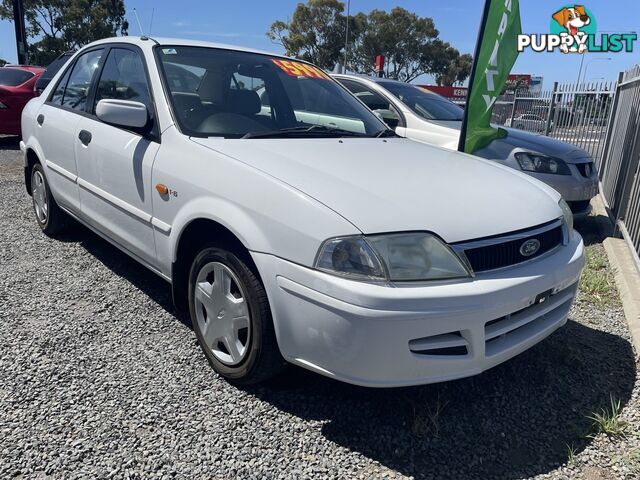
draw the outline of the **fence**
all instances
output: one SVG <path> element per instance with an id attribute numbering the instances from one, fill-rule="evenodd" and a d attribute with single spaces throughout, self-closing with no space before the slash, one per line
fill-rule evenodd
<path id="1" fill-rule="evenodd" d="M 600 169 L 600 173 L 602 193 L 613 217 L 626 239 L 637 253 L 640 254 L 640 93 L 640 64 L 634 68 L 620 74 L 610 127 L 608 131 L 603 159 L 605 159 Z"/>
<path id="2" fill-rule="evenodd" d="M 589 152 L 599 167 L 601 163 L 608 124 L 615 96 L 616 82 L 599 82 L 579 84 L 560 84 L 556 82 L 551 90 L 537 92 L 519 91 L 515 94 L 502 96 L 494 110 L 496 123 L 542 134 L 573 144 Z"/>
<path id="3" fill-rule="evenodd" d="M 600 173 L 602 195 L 617 226 L 636 254 L 640 267 L 640 185 L 640 64 L 626 72 L 621 73 L 617 82 L 600 82 L 580 84 L 563 84 L 555 83 L 552 89 L 534 93 L 523 91 L 501 96 L 496 103 L 492 119 L 494 123 L 543 134 L 575 145 L 589 152 L 594 159 Z"/>

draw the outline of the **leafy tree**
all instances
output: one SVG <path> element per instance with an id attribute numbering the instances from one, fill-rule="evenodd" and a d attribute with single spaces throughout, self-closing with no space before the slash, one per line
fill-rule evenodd
<path id="1" fill-rule="evenodd" d="M 432 19 L 427 17 L 421 17 L 400 7 L 395 7 L 389 13 L 381 10 L 373 10 L 368 15 L 360 14 L 356 16 L 362 33 L 356 38 L 354 65 L 360 73 L 372 73 L 374 69 L 375 56 L 382 53 L 386 58 L 386 77 L 408 82 L 425 73 L 431 73 L 431 67 L 430 62 L 434 54 L 434 46 L 443 42 L 435 42 L 439 34 Z"/>
<path id="2" fill-rule="evenodd" d="M 448 47 L 445 51 L 444 57 L 448 60 L 444 66 L 434 71 L 438 85 L 452 86 L 456 84 L 462 84 L 470 75 L 473 62 L 472 56 L 469 54 L 460 55 L 458 51 L 452 47 Z"/>
<path id="3" fill-rule="evenodd" d="M 1 58 L 0 59 L 0 67 L 1 67 L 5 66 L 8 62 L 5 60 Z"/>
<path id="4" fill-rule="evenodd" d="M 34 64 L 47 65 L 60 54 L 66 51 L 76 49 L 95 40 L 120 34 L 126 35 L 128 30 L 128 23 L 125 18 L 125 9 L 124 0 L 24 0 L 26 27 L 28 37 L 37 41 L 30 43 L 29 50 L 30 62 Z M 12 0 L 0 0 L 0 19 L 13 19 L 13 11 Z"/>
<path id="5" fill-rule="evenodd" d="M 464 81 L 470 73 L 470 55 L 461 55 L 457 50 L 438 38 L 439 33 L 432 18 L 421 17 L 401 7 L 395 7 L 391 11 L 373 10 L 369 14 L 359 13 L 349 18 L 349 51 L 347 68 L 362 73 L 373 74 L 376 55 L 383 54 L 386 58 L 385 73 L 387 77 L 409 82 L 423 74 L 432 74 L 444 84 L 451 84 Z M 308 0 L 307 4 L 299 3 L 290 22 L 275 21 L 266 36 L 283 46 L 287 55 L 304 59 L 330 70 L 343 59 L 345 39 L 346 19 L 344 13 L 345 4 L 339 0 Z"/>
<path id="6" fill-rule="evenodd" d="M 313 63 L 324 69 L 332 70 L 341 57 L 345 45 L 346 17 L 343 13 L 346 5 L 338 0 L 309 0 L 307 4 L 299 3 L 294 11 L 292 19 L 288 22 L 278 20 L 272 24 L 267 35 L 274 42 L 284 47 L 286 55 L 303 59 Z M 358 35 L 356 20 L 350 17 L 350 36 Z"/>

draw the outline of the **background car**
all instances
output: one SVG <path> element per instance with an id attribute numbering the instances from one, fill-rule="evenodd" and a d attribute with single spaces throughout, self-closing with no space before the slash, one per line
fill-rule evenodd
<path id="1" fill-rule="evenodd" d="M 521 114 L 512 120 L 507 118 L 506 125 L 515 128 L 530 131 L 539 132 L 541 133 L 545 131 L 546 127 L 546 120 L 538 115 L 532 114 Z"/>
<path id="2" fill-rule="evenodd" d="M 6 66 L 0 68 L 0 134 L 15 135 L 21 135 L 21 128 L 20 124 L 22 111 L 27 102 L 38 94 L 35 90 L 36 81 L 44 71 L 44 68 L 32 66 L 23 66 Z"/>
<path id="3" fill-rule="evenodd" d="M 598 177 L 593 160 L 589 153 L 573 145 L 550 138 L 521 130 L 501 127 L 506 133 L 505 138 L 496 139 L 486 147 L 475 152 L 474 155 L 497 162 L 528 174 L 548 184 L 562 195 L 576 217 L 586 216 L 591 210 L 590 199 L 598 193 Z M 411 84 L 388 79 L 354 75 L 334 75 L 334 77 L 387 123 L 398 135 L 422 142 L 457 150 L 464 112 L 461 107 L 439 95 Z"/>

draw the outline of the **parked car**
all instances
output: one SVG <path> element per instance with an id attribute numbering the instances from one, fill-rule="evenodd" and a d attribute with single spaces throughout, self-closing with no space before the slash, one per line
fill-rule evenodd
<path id="1" fill-rule="evenodd" d="M 522 114 L 513 118 L 513 121 L 510 117 L 506 122 L 506 125 L 515 128 L 535 132 L 543 133 L 546 128 L 546 119 L 534 114 Z"/>
<path id="2" fill-rule="evenodd" d="M 47 66 L 45 71 L 39 77 L 36 82 L 36 90 L 40 95 L 48 85 L 52 79 L 71 57 L 73 54 L 73 52 L 65 52 L 55 59 L 52 63 Z"/>
<path id="3" fill-rule="evenodd" d="M 0 134 L 13 135 L 20 135 L 20 122 L 22 109 L 30 99 L 37 95 L 34 88 L 37 80 L 44 70 L 40 67 L 17 65 L 0 67 Z"/>
<path id="4" fill-rule="evenodd" d="M 25 180 L 39 227 L 48 235 L 59 233 L 71 216 L 171 283 L 176 309 L 188 312 L 198 341 L 215 372 L 237 383 L 255 383 L 276 374 L 289 362 L 345 382 L 378 387 L 421 384 L 475 375 L 530 348 L 566 322 L 584 262 L 583 240 L 573 229 L 571 211 L 557 192 L 535 179 L 481 159 L 400 138 L 345 89 L 318 68 L 306 62 L 241 48 L 187 40 L 118 37 L 93 43 L 76 53 L 40 96 L 29 103 L 23 113 Z"/>
<path id="5" fill-rule="evenodd" d="M 568 203 L 576 218 L 584 217 L 590 213 L 590 199 L 598 193 L 598 176 L 592 157 L 584 150 L 564 142 L 516 129 L 500 127 L 508 134 L 503 138 L 495 140 L 488 146 L 475 152 L 475 155 L 521 171 L 546 183 L 558 191 Z M 464 110 L 441 96 L 413 85 L 392 80 L 352 75 L 335 75 L 334 77 L 368 106 L 401 136 L 455 150 L 458 145 Z"/>

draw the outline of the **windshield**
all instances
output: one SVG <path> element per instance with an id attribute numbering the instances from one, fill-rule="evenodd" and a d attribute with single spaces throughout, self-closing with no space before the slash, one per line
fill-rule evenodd
<path id="1" fill-rule="evenodd" d="M 410 84 L 405 84 L 394 82 L 380 82 L 380 84 L 398 98 L 409 108 L 415 113 L 426 120 L 455 121 L 462 121 L 464 112 L 462 108 L 437 94 L 429 93 L 418 87 Z"/>
<path id="2" fill-rule="evenodd" d="M 24 70 L 17 69 L 8 67 L 0 68 L 0 86 L 18 86 L 24 83 L 28 80 L 34 76 L 34 73 Z"/>
<path id="3" fill-rule="evenodd" d="M 286 136 L 307 137 L 374 136 L 385 130 L 385 125 L 347 91 L 318 68 L 306 63 L 259 54 L 203 47 L 160 46 L 155 50 L 180 128 L 185 134 L 204 137 L 247 138 Z"/>

